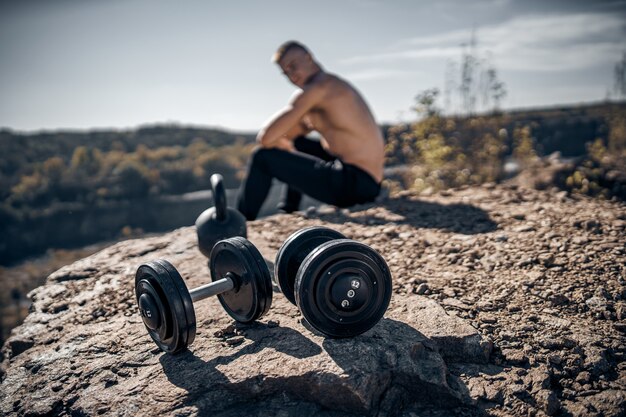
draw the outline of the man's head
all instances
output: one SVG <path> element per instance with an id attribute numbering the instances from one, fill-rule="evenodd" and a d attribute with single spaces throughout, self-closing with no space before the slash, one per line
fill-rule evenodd
<path id="1" fill-rule="evenodd" d="M 272 61 L 278 64 L 283 72 L 293 84 L 299 87 L 303 87 L 306 82 L 321 69 L 319 65 L 314 59 L 309 50 L 303 45 L 296 41 L 288 41 L 280 46 L 273 56 Z"/>

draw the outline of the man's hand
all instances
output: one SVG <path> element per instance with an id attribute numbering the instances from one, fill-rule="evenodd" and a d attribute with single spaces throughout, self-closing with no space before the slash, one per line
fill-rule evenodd
<path id="1" fill-rule="evenodd" d="M 295 152 L 296 150 L 295 145 L 294 147 L 293 139 L 290 139 L 284 136 L 282 136 L 277 140 L 270 146 L 268 147 L 284 150 L 290 152 Z"/>
<path id="2" fill-rule="evenodd" d="M 325 92 L 322 87 L 314 86 L 303 91 L 297 92 L 287 106 L 269 119 L 257 135 L 257 141 L 264 147 L 273 147 L 275 143 L 282 137 L 286 137 L 292 139 L 303 133 L 294 134 L 295 130 L 301 131 L 303 128 L 302 120 L 305 116 L 322 98 Z"/>
<path id="3" fill-rule="evenodd" d="M 292 152 L 296 152 L 293 142 L 297 137 L 308 134 L 311 130 L 304 122 L 300 122 L 287 131 L 285 134 L 276 138 L 272 141 L 266 140 L 259 140 L 257 136 L 257 141 L 265 148 L 275 148 L 284 150 Z"/>

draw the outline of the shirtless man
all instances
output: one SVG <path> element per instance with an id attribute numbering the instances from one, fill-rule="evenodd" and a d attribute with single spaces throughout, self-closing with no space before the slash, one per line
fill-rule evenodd
<path id="1" fill-rule="evenodd" d="M 384 152 L 384 140 L 369 108 L 357 90 L 344 80 L 325 71 L 303 44 L 291 41 L 282 45 L 273 56 L 273 62 L 277 63 L 292 84 L 299 87 L 287 106 L 268 120 L 257 136 L 257 141 L 260 145 L 254 152 L 239 194 L 238 208 L 249 221 L 255 219 L 271 187 L 272 177 L 289 185 L 283 210 L 287 212 L 297 210 L 302 193 L 326 203 L 342 207 L 373 201 L 380 192 L 380 185 L 383 178 Z M 316 130 L 322 136 L 320 140 L 307 139 L 304 135 Z"/>

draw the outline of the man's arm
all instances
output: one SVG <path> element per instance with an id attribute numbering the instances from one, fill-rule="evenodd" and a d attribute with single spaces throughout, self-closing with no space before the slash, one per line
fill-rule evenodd
<path id="1" fill-rule="evenodd" d="M 283 135 L 281 136 L 269 146 L 261 145 L 262 147 L 271 148 L 276 148 L 292 152 L 296 150 L 294 146 L 294 141 L 297 137 L 305 135 L 313 131 L 305 125 L 301 120 L 300 122 Z"/>
<path id="2" fill-rule="evenodd" d="M 286 139 L 291 140 L 300 135 L 307 132 L 303 127 L 301 121 L 304 115 L 314 107 L 319 101 L 321 97 L 321 93 L 320 88 L 313 87 L 295 95 L 290 104 L 273 116 L 265 125 L 257 135 L 257 141 L 264 147 L 269 148 Z"/>

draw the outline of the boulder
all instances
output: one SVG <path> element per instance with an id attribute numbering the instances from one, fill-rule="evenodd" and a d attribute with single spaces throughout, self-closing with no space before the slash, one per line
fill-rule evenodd
<path id="1" fill-rule="evenodd" d="M 275 291 L 271 311 L 257 323 L 250 325 L 237 324 L 224 312 L 216 298 L 199 301 L 194 305 L 198 322 L 196 339 L 186 352 L 172 356 L 161 352 L 147 334 L 134 301 L 134 274 L 139 264 L 155 258 L 165 258 L 174 264 L 191 288 L 210 281 L 206 260 L 198 252 L 193 228 L 182 228 L 165 235 L 122 242 L 59 270 L 49 277 L 46 284 L 32 292 L 33 307 L 24 324 L 15 330 L 4 348 L 4 378 L 0 386 L 0 413 L 7 415 L 111 414 L 116 415 L 343 415 L 350 413 L 361 415 L 399 414 L 404 404 L 411 407 L 474 407 L 465 384 L 448 371 L 446 361 L 486 362 L 491 346 L 475 329 L 460 318 L 449 314 L 434 301 L 419 295 L 394 293 L 387 315 L 372 329 L 356 338 L 330 339 L 314 331 L 302 318 L 296 307 Z M 248 234 L 270 264 L 276 252 L 264 237 L 263 229 L 258 222 Z"/>

